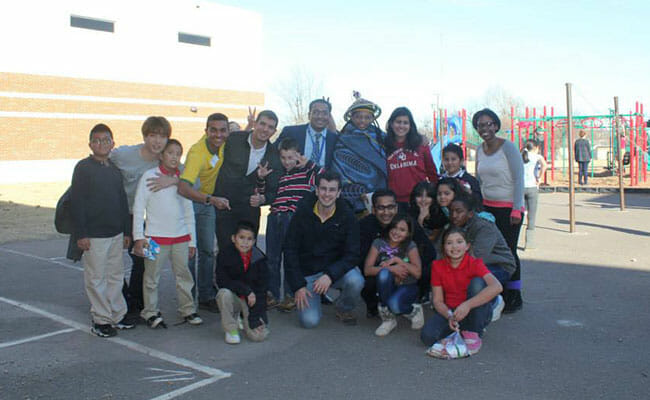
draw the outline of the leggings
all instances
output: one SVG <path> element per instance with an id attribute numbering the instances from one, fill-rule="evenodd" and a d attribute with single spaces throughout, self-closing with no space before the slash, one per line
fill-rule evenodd
<path id="1" fill-rule="evenodd" d="M 515 260 L 516 265 L 516 269 L 512 276 L 505 289 L 520 290 L 521 288 L 521 270 L 520 261 L 517 252 L 517 247 L 519 235 L 523 220 L 513 226 L 510 221 L 511 208 L 507 208 L 484 206 L 485 210 L 493 214 L 495 218 L 495 222 L 499 230 L 502 234 Z"/>
<path id="2" fill-rule="evenodd" d="M 524 189 L 524 197 L 526 209 L 527 219 L 527 230 L 534 230 L 536 223 L 536 217 L 538 202 L 538 187 L 528 187 Z"/>

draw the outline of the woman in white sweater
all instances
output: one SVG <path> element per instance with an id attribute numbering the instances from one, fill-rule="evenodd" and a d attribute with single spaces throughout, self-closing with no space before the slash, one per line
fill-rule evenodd
<path id="1" fill-rule="evenodd" d="M 171 259 L 172 269 L 176 278 L 176 287 L 179 306 L 178 311 L 185 321 L 193 325 L 201 324 L 203 320 L 197 315 L 191 292 L 194 283 L 188 267 L 188 260 L 195 252 L 195 222 L 193 208 L 191 201 L 179 195 L 175 186 L 153 192 L 147 185 L 147 179 L 161 175 L 179 176 L 178 168 L 182 152 L 182 145 L 176 139 L 170 139 L 162 152 L 160 166 L 145 172 L 138 183 L 133 209 L 133 238 L 135 242 L 133 252 L 144 257 L 144 248 L 148 246 L 148 237 L 160 245 L 160 253 L 153 259 L 145 258 L 145 270 L 143 280 L 143 288 L 144 308 L 140 314 L 151 328 L 166 327 L 158 307 L 158 284 L 162 267 L 167 260 Z"/>

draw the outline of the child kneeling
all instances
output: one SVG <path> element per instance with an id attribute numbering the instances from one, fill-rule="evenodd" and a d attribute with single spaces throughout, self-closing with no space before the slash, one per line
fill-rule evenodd
<path id="1" fill-rule="evenodd" d="M 220 311 L 222 327 L 225 333 L 225 341 L 229 344 L 237 344 L 241 341 L 239 333 L 239 316 L 243 313 L 243 329 L 249 339 L 257 342 L 262 341 L 268 336 L 269 331 L 266 325 L 268 321 L 266 310 L 266 294 L 268 283 L 268 271 L 266 257 L 255 245 L 255 229 L 252 223 L 245 221 L 239 221 L 235 232 L 231 237 L 232 243 L 219 251 L 217 259 L 216 279 L 219 290 L 216 297 L 216 301 Z"/>
<path id="2" fill-rule="evenodd" d="M 465 341 L 470 355 L 478 352 L 481 346 L 481 337 L 484 329 L 492 319 L 492 306 L 491 301 L 502 291 L 502 287 L 498 280 L 489 271 L 481 259 L 474 258 L 468 254 L 470 246 L 462 229 L 452 226 L 443 233 L 442 241 L 444 252 L 444 259 L 433 261 L 431 281 L 434 298 L 433 302 L 436 313 L 431 318 L 427 320 L 421 332 L 421 340 L 425 345 L 430 346 L 449 335 L 453 331 L 460 331 Z"/>

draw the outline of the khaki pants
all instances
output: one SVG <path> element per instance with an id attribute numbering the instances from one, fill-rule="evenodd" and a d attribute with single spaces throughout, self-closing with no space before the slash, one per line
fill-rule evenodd
<path id="1" fill-rule="evenodd" d="M 220 311 L 221 317 L 221 322 L 224 332 L 228 332 L 238 330 L 238 323 L 237 319 L 241 312 L 244 326 L 244 332 L 250 340 L 259 342 L 264 340 L 268 334 L 268 330 L 264 326 L 264 330 L 251 330 L 248 319 L 249 311 L 246 300 L 240 298 L 228 289 L 222 288 L 217 292 L 216 301 Z"/>
<path id="2" fill-rule="evenodd" d="M 123 233 L 110 238 L 90 238 L 90 249 L 83 252 L 82 259 L 84 267 L 84 278 L 86 292 L 91 305 L 90 310 L 94 324 L 115 324 L 121 321 L 127 310 L 126 303 L 122 294 L 122 289 L 124 277 L 123 248 Z"/>
<path id="3" fill-rule="evenodd" d="M 158 302 L 158 287 L 160 278 L 161 270 L 166 262 L 171 258 L 171 266 L 175 277 L 178 302 L 178 311 L 183 318 L 196 312 L 191 292 L 194 282 L 188 267 L 188 256 L 189 242 L 184 242 L 171 245 L 160 245 L 160 251 L 155 260 L 145 259 L 145 269 L 143 279 L 143 290 L 144 308 L 141 313 L 141 317 L 146 320 L 159 313 Z"/>

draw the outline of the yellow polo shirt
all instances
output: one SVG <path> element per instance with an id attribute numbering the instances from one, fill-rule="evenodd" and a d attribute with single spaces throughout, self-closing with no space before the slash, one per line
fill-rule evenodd
<path id="1" fill-rule="evenodd" d="M 201 139 L 190 148 L 185 161 L 185 167 L 179 179 L 186 181 L 192 186 L 198 189 L 202 193 L 212 195 L 214 191 L 217 177 L 221 166 L 223 163 L 225 144 L 221 145 L 216 154 L 211 152 L 207 143 L 207 137 L 204 135 Z"/>

